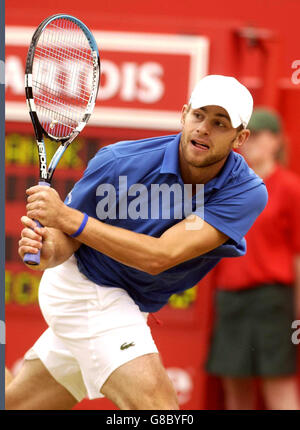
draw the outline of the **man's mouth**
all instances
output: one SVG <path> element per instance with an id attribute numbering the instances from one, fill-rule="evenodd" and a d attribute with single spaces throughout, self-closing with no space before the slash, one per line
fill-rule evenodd
<path id="1" fill-rule="evenodd" d="M 209 149 L 209 145 L 201 141 L 195 140 L 191 140 L 192 145 L 198 149 L 200 150 L 204 150 L 204 151 Z"/>

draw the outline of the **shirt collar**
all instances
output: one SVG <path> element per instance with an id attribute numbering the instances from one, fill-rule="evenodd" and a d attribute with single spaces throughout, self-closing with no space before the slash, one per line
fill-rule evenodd
<path id="1" fill-rule="evenodd" d="M 179 144 L 181 136 L 181 133 L 179 133 L 167 144 L 163 160 L 160 171 L 160 173 L 175 174 L 179 179 L 181 176 L 179 165 Z M 221 189 L 223 185 L 226 181 L 229 175 L 233 173 L 235 164 L 235 155 L 233 151 L 231 151 L 221 171 L 217 176 L 207 183 L 205 185 L 205 190 L 210 191 L 213 189 Z"/>
<path id="2" fill-rule="evenodd" d="M 228 176 L 234 173 L 235 161 L 235 156 L 233 151 L 231 151 L 223 167 L 217 176 L 205 184 L 205 191 L 208 192 L 212 190 L 213 189 L 221 189 L 228 178 Z"/>
<path id="3" fill-rule="evenodd" d="M 179 144 L 181 136 L 181 133 L 178 134 L 174 136 L 174 137 L 166 146 L 165 152 L 160 171 L 160 173 L 165 174 L 165 173 L 169 174 L 173 174 L 180 178 L 181 178 L 181 176 L 179 166 Z"/>

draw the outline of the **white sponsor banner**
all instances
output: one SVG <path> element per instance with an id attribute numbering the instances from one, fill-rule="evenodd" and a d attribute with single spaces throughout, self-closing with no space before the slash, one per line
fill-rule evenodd
<path id="1" fill-rule="evenodd" d="M 166 130 L 178 130 L 180 126 L 180 113 L 183 104 L 187 102 L 193 87 L 199 79 L 208 73 L 209 39 L 204 36 L 189 36 L 181 35 L 99 31 L 91 29 L 98 45 L 101 59 L 101 84 L 97 102 L 89 123 L 95 126 Z M 24 86 L 24 66 L 28 48 L 35 28 L 31 27 L 6 26 L 6 121 L 29 122 L 29 116 L 25 101 Z"/>

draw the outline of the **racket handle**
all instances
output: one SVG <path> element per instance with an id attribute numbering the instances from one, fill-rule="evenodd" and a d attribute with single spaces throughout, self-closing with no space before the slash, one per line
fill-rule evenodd
<path id="1" fill-rule="evenodd" d="M 40 258 L 41 250 L 39 250 L 37 254 L 29 253 L 27 253 L 24 255 L 23 262 L 29 265 L 39 265 L 40 263 Z M 41 181 L 37 184 L 39 185 L 46 186 L 50 186 L 50 183 L 42 181 Z M 38 228 L 44 227 L 36 220 L 34 220 L 37 225 Z"/>

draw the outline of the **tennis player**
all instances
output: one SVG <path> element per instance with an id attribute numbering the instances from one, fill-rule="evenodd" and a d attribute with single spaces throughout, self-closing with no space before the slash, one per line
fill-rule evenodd
<path id="1" fill-rule="evenodd" d="M 24 227 L 19 244 L 19 254 L 41 250 L 41 264 L 31 269 L 45 270 L 40 284 L 39 301 L 42 312 L 49 327 L 26 354 L 23 367 L 7 389 L 6 409 L 69 409 L 86 396 L 92 399 L 105 396 L 122 409 L 146 409 L 165 410 L 178 409 L 176 394 L 164 368 L 147 323 L 147 316 L 164 306 L 171 295 L 192 287 L 206 275 L 222 258 L 244 255 L 246 249 L 244 236 L 266 205 L 267 193 L 264 183 L 247 165 L 242 156 L 233 151 L 245 142 L 250 133 L 246 126 L 252 114 L 253 102 L 250 92 L 234 78 L 220 75 L 208 75 L 198 82 L 187 105 L 182 106 L 182 133 L 136 141 L 121 142 L 102 148 L 90 162 L 83 176 L 63 202 L 54 189 L 38 186 L 28 189 L 27 216 L 21 217 Z M 36 228 L 33 218 L 39 220 L 45 228 Z M 190 199 L 178 199 L 179 191 Z M 158 198 L 154 192 L 157 186 L 161 186 Z"/>

